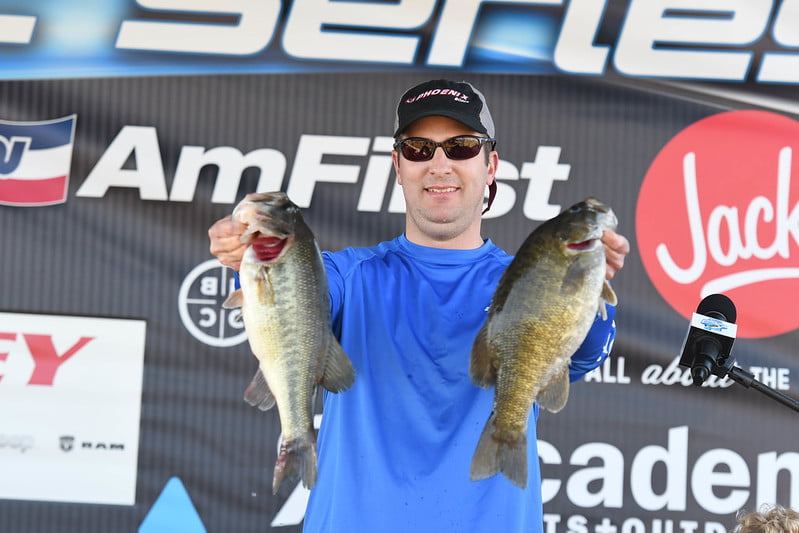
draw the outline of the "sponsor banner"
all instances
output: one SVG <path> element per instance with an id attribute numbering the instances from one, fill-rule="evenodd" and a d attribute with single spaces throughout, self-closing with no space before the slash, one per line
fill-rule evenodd
<path id="1" fill-rule="evenodd" d="M 258 365 L 249 352 L 238 313 L 220 307 L 231 290 L 231 273 L 208 255 L 207 229 L 249 191 L 282 189 L 301 206 L 323 249 L 374 244 L 402 232 L 405 207 L 390 164 L 394 100 L 411 84 L 446 71 L 130 78 L 2 82 L 3 119 L 25 125 L 66 116 L 78 117 L 65 202 L 33 209 L 0 206 L 0 243 L 5 251 L 0 308 L 47 316 L 47 325 L 64 315 L 137 317 L 147 321 L 147 362 L 142 389 L 139 461 L 134 493 L 126 493 L 125 504 L 91 513 L 79 505 L 41 503 L 34 509 L 2 493 L 0 530 L 52 531 L 136 530 L 147 515 L 149 528 L 172 508 L 161 492 L 176 477 L 185 493 L 173 510 L 200 520 L 207 530 L 299 532 L 308 492 L 288 484 L 272 496 L 271 482 L 280 430 L 277 413 L 250 408 L 241 398 Z M 793 115 L 731 103 L 720 96 L 682 95 L 609 82 L 602 77 L 460 73 L 488 95 L 499 141 L 498 195 L 483 224 L 484 235 L 512 253 L 535 226 L 577 200 L 593 194 L 612 205 L 632 246 L 624 271 L 612 281 L 620 300 L 616 318 L 619 330 L 610 360 L 573 388 L 567 409 L 539 420 L 547 531 L 716 532 L 733 529 L 735 508 L 776 501 L 799 506 L 799 459 L 792 412 L 756 392 L 713 375 L 699 388 L 678 359 L 693 312 L 706 292 L 726 292 L 738 307 L 736 362 L 768 386 L 796 398 L 798 326 L 792 274 L 798 255 Z M 97 428 L 92 419 L 40 434 L 18 410 L 0 419 L 0 458 L 31 458 L 46 445 L 55 458 L 131 451 L 128 439 Z M 6 327 L 8 313 L 0 319 L 1 393 L 11 384 L 28 395 L 49 389 L 29 382 L 35 374 L 23 326 Z M 52 342 L 58 359 L 54 382 L 112 330 L 104 321 L 101 327 L 70 326 L 69 336 Z M 93 391 L 116 392 L 136 371 L 106 373 L 99 356 L 89 365 L 106 379 L 79 390 L 102 408 Z M 113 355 L 144 339 L 141 333 L 113 333 Z"/>
<path id="2" fill-rule="evenodd" d="M 145 321 L 86 317 L 0 313 L 0 403 L 8 407 L 0 412 L 0 499 L 133 505 L 135 501 L 145 330 Z"/>
<path id="3" fill-rule="evenodd" d="M 711 0 L 687 6 L 682 0 L 548 0 L 460 1 L 444 0 L 362 1 L 320 0 L 244 0 L 223 4 L 185 0 L 85 0 L 57 3 L 46 0 L 30 0 L 22 11 L 10 0 L 0 3 L 0 72 L 5 79 L 58 78 L 175 74 L 250 73 L 448 69 L 463 69 L 475 72 L 558 73 L 580 76 L 616 76 L 647 79 L 701 80 L 796 85 L 799 81 L 799 40 L 794 29 L 799 25 L 799 11 L 791 0 L 785 0 L 775 9 L 771 1 Z"/>
<path id="4" fill-rule="evenodd" d="M 773 337 L 799 328 L 795 294 L 799 294 L 799 181 L 793 178 L 799 175 L 799 122 L 785 116 L 765 111 L 745 110 L 716 114 L 689 125 L 671 139 L 655 157 L 642 183 L 637 206 L 636 229 L 643 262 L 649 276 L 661 295 L 684 317 L 689 318 L 699 300 L 710 294 L 725 293 L 737 303 L 741 337 Z M 766 305 L 770 312 L 766 316 L 762 311 Z M 664 227 L 662 223 L 667 217 L 670 223 Z"/>

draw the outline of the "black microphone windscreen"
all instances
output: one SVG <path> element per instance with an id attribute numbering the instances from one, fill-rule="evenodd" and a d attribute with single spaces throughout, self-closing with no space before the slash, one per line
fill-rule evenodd
<path id="1" fill-rule="evenodd" d="M 735 306 L 731 299 L 722 294 L 711 294 L 704 298 L 700 303 L 696 311 L 698 314 L 710 316 L 711 312 L 719 313 L 725 317 L 724 319 L 726 322 L 735 323 L 737 316 L 737 314 Z"/>

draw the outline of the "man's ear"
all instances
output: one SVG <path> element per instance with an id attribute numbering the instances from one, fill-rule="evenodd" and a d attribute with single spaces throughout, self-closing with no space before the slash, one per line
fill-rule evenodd
<path id="1" fill-rule="evenodd" d="M 496 173 L 498 169 L 499 159 L 497 151 L 490 151 L 488 158 L 488 168 L 486 184 L 487 186 L 496 181 Z"/>
<path id="2" fill-rule="evenodd" d="M 397 179 L 397 184 L 402 185 L 401 175 L 399 171 L 399 165 L 400 165 L 398 152 L 395 150 L 392 151 L 392 161 Z"/>

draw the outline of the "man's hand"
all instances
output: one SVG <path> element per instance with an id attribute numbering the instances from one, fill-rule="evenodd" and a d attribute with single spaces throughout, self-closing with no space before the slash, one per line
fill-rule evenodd
<path id="1" fill-rule="evenodd" d="M 623 268 L 625 257 L 630 251 L 630 245 L 628 239 L 614 231 L 606 230 L 603 234 L 601 240 L 605 244 L 606 267 L 606 279 L 609 280 L 613 278 L 617 272 Z"/>
<path id="2" fill-rule="evenodd" d="M 249 244 L 246 242 L 242 242 L 241 237 L 247 226 L 241 223 L 233 221 L 229 215 L 213 224 L 208 231 L 210 242 L 210 252 L 224 265 L 238 271 L 240 267 L 243 255 Z"/>

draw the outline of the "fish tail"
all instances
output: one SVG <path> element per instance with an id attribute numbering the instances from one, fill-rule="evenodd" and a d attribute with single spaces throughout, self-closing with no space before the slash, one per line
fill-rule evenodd
<path id="1" fill-rule="evenodd" d="M 317 477 L 317 457 L 314 431 L 309 431 L 300 437 L 281 441 L 278 457 L 275 466 L 273 481 L 273 494 L 277 493 L 278 488 L 284 479 L 291 479 L 299 477 L 306 488 L 311 489 L 315 485 Z"/>
<path id="2" fill-rule="evenodd" d="M 496 415 L 492 413 L 481 435 L 471 464 L 470 479 L 475 481 L 491 477 L 501 472 L 509 480 L 522 489 L 526 488 L 528 475 L 527 464 L 527 438 L 525 432 L 509 430 L 501 430 L 496 427 Z"/>

